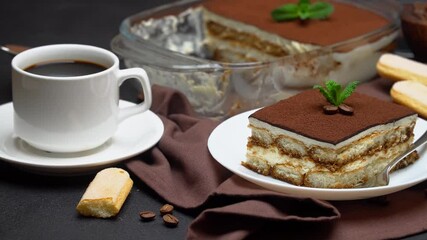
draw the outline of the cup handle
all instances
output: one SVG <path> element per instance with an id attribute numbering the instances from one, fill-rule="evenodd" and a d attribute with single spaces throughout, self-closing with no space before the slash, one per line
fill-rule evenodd
<path id="1" fill-rule="evenodd" d="M 123 69 L 118 71 L 118 87 L 125 81 L 129 79 L 133 78 L 137 79 L 140 83 L 142 87 L 144 96 L 144 101 L 134 106 L 120 108 L 118 118 L 119 122 L 121 122 L 129 117 L 146 111 L 151 107 L 152 100 L 152 96 L 151 87 L 147 74 L 144 69 L 138 68 L 132 68 L 128 69 Z"/>

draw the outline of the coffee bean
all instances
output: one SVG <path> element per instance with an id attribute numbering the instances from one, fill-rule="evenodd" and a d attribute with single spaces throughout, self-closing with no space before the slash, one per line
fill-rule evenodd
<path id="1" fill-rule="evenodd" d="M 325 114 L 331 115 L 337 113 L 338 113 L 339 110 L 337 106 L 331 105 L 325 105 L 324 107 L 323 105 L 323 110 Z"/>
<path id="2" fill-rule="evenodd" d="M 179 221 L 176 217 L 171 214 L 167 214 L 163 215 L 163 220 L 165 225 L 169 227 L 176 227 L 178 225 Z"/>
<path id="3" fill-rule="evenodd" d="M 142 211 L 139 213 L 141 220 L 146 221 L 151 221 L 155 219 L 156 214 L 154 212 L 150 211 Z"/>
<path id="4" fill-rule="evenodd" d="M 163 205 L 160 209 L 160 211 L 161 215 L 168 214 L 172 213 L 174 209 L 173 205 L 167 204 Z"/>
<path id="5" fill-rule="evenodd" d="M 345 115 L 352 115 L 354 111 L 353 108 L 345 104 L 341 104 L 337 107 L 339 108 L 339 112 Z"/>

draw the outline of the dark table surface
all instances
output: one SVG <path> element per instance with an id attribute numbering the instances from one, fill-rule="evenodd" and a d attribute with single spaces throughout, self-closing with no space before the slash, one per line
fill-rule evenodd
<path id="1" fill-rule="evenodd" d="M 175 228 L 166 228 L 159 219 L 152 222 L 140 222 L 138 213 L 143 210 L 157 211 L 165 202 L 141 183 L 136 182 L 130 195 L 120 213 L 116 218 L 108 219 L 97 219 L 80 217 L 76 211 L 75 207 L 94 175 L 90 175 L 74 177 L 57 177 L 38 175 L 23 171 L 1 160 L 0 163 L 0 239 L 181 239 L 185 238 L 187 227 L 194 217 L 190 214 L 179 210 L 174 213 L 180 220 L 179 226 Z M 118 32 L 119 25 L 124 18 L 137 12 L 163 4 L 172 0 L 41 0 L 35 1 L 21 0 L 3 1 L 0 10 L 0 44 L 12 43 L 30 46 L 36 46 L 59 43 L 77 43 L 93 45 L 109 49 L 110 41 Z M 0 105 L 12 101 L 11 90 L 11 71 L 10 62 L 13 56 L 0 52 Z M 136 101 L 138 91 L 130 84 L 124 84 L 121 88 L 121 98 L 131 101 Z M 411 239 L 426 239 L 427 234 L 412 237 Z"/>

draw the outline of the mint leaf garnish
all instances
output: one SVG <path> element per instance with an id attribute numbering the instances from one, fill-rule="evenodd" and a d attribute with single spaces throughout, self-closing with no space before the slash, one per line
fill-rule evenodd
<path id="1" fill-rule="evenodd" d="M 327 101 L 333 105 L 338 106 L 342 104 L 355 90 L 359 82 L 355 81 L 349 84 L 343 89 L 342 89 L 341 85 L 336 82 L 332 80 L 330 80 L 325 83 L 325 87 L 324 87 L 320 85 L 316 85 L 312 88 L 316 89 L 320 89 L 318 90 L 323 94 Z"/>
<path id="2" fill-rule="evenodd" d="M 323 19 L 327 17 L 334 11 L 334 7 L 330 4 L 325 2 L 315 2 L 309 6 L 310 18 L 313 19 Z"/>
<path id="3" fill-rule="evenodd" d="M 274 20 L 279 21 L 283 21 L 295 19 L 299 17 L 298 10 L 298 5 L 296 4 L 286 4 L 272 11 L 271 14 Z"/>
<path id="4" fill-rule="evenodd" d="M 355 90 L 359 82 L 355 81 L 347 85 L 344 90 L 340 92 L 338 99 L 339 104 L 340 103 L 343 103 L 345 99 L 349 97 Z"/>
<path id="5" fill-rule="evenodd" d="M 271 13 L 272 18 L 276 21 L 286 21 L 298 19 L 304 20 L 311 19 L 323 19 L 328 17 L 334 11 L 334 7 L 330 3 L 324 2 L 319 2 L 311 3 L 310 0 L 301 0 L 296 4 L 292 3 L 283 5 L 273 10 Z"/>

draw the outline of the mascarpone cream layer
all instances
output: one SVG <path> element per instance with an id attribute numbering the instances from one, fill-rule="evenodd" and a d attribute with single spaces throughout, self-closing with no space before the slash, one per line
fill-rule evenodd
<path id="1" fill-rule="evenodd" d="M 413 135 L 413 130 L 418 115 L 412 115 L 387 124 L 374 126 L 351 137 L 335 145 L 330 143 L 317 140 L 286 130 L 274 126 L 254 118 L 249 118 L 249 126 L 253 132 L 249 139 L 248 148 L 249 151 L 257 145 L 263 148 L 270 148 L 271 145 L 277 150 L 277 156 L 289 155 L 300 158 L 303 157 L 308 157 L 312 160 L 334 165 L 335 167 L 340 166 L 353 159 L 369 154 L 374 151 L 408 141 Z"/>
<path id="2" fill-rule="evenodd" d="M 305 52 L 314 49 L 319 48 L 319 46 L 299 42 L 283 38 L 278 35 L 264 31 L 254 26 L 243 23 L 238 21 L 223 17 L 212 12 L 202 7 L 197 8 L 203 12 L 204 23 L 211 21 L 220 24 L 224 26 L 232 26 L 232 29 L 238 29 L 239 32 L 249 33 L 254 36 L 261 40 L 268 40 L 268 42 L 275 44 L 282 47 L 290 55 Z M 219 41 L 217 38 L 214 43 L 219 45 L 215 47 L 220 48 L 229 45 L 228 41 Z M 215 38 L 215 36 L 210 35 L 206 26 L 205 29 L 205 34 L 211 38 Z M 210 39 L 205 40 L 209 43 Z"/>
<path id="3" fill-rule="evenodd" d="M 270 175 L 276 178 L 296 185 L 300 185 L 323 188 L 343 188 L 356 187 L 366 182 L 367 178 L 377 173 L 396 157 L 408 149 L 412 142 L 412 137 L 406 141 L 390 148 L 375 152 L 373 155 L 368 155 L 348 163 L 344 165 L 339 169 L 332 171 L 321 164 L 317 163 L 306 157 L 301 158 L 297 158 L 289 156 L 283 156 L 278 149 L 274 147 L 266 148 L 255 146 L 250 149 L 247 154 L 247 160 L 242 164 L 264 175 Z M 412 162 L 415 159 L 410 159 L 408 163 Z"/>

